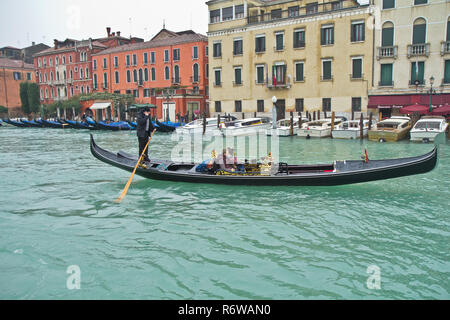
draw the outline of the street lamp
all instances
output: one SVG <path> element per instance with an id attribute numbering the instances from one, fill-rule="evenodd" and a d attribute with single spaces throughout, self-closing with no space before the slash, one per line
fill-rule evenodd
<path id="1" fill-rule="evenodd" d="M 428 92 L 430 95 L 430 105 L 429 112 L 432 112 L 432 98 L 433 94 L 436 94 L 436 90 L 432 88 L 434 87 L 433 86 L 435 79 L 433 76 L 431 76 L 430 81 L 431 88 L 430 89 Z"/>
<path id="2" fill-rule="evenodd" d="M 277 98 L 275 95 L 272 99 L 273 105 L 272 114 L 273 122 L 272 126 L 274 130 L 275 129 L 277 128 L 277 110 L 276 108 Z"/>

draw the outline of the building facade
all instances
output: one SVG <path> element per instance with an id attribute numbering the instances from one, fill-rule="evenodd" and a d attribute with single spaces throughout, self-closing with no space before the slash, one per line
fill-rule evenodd
<path id="1" fill-rule="evenodd" d="M 3 58 L 9 58 L 15 60 L 20 60 L 22 57 L 21 53 L 21 49 L 16 48 L 9 46 L 1 48 L 0 49 L 0 57 Z"/>
<path id="2" fill-rule="evenodd" d="M 374 9 L 372 5 L 361 5 L 352 0 L 318 2 L 314 0 L 299 1 L 245 0 L 212 0 L 207 3 L 209 10 L 209 30 L 208 34 L 210 58 L 210 113 L 267 113 L 272 111 L 272 97 L 276 96 L 278 100 L 277 104 L 278 118 L 284 118 L 289 111 L 334 111 L 338 113 L 366 112 L 368 103 L 368 91 L 371 86 L 373 54 L 372 46 L 373 40 Z"/>
<path id="3" fill-rule="evenodd" d="M 95 91 L 126 94 L 134 95 L 136 102 L 153 104 L 157 106 L 157 114 L 159 118 L 176 120 L 176 114 L 183 115 L 201 112 L 207 109 L 206 105 L 208 100 L 208 44 L 207 37 L 196 33 L 190 30 L 181 32 L 173 32 L 163 28 L 154 38 L 147 42 L 132 44 L 108 49 L 93 55 L 93 83 Z"/>
<path id="4" fill-rule="evenodd" d="M 10 109 L 19 108 L 21 107 L 20 90 L 20 83 L 27 81 L 34 82 L 35 78 L 34 66 L 31 64 L 27 64 L 19 60 L 14 60 L 7 58 L 0 58 L 0 105 Z"/>
<path id="5" fill-rule="evenodd" d="M 399 108 L 414 104 L 430 105 L 430 99 L 434 106 L 443 105 L 450 102 L 450 2 L 438 0 L 373 0 L 379 12 L 375 30 L 375 54 L 373 87 L 369 93 L 369 109 L 381 112 L 386 117 L 398 113 Z"/>

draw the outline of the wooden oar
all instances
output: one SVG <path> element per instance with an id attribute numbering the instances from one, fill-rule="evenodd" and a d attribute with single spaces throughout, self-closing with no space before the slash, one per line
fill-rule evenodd
<path id="1" fill-rule="evenodd" d="M 139 159 L 129 180 L 121 194 L 120 197 L 115 200 L 116 203 L 120 203 L 123 200 L 127 193 L 132 181 L 138 167 L 146 151 L 153 136 L 156 131 L 156 128 L 152 133 L 152 134 L 143 151 Z"/>

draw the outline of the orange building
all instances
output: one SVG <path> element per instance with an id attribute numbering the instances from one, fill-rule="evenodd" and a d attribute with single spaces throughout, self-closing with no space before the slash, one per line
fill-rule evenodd
<path id="1" fill-rule="evenodd" d="M 135 95 L 134 96 L 137 103 L 149 103 L 157 106 L 157 114 L 160 119 L 169 116 L 170 121 L 176 121 L 176 114 L 184 115 L 207 110 L 208 94 L 208 40 L 206 36 L 198 34 L 190 30 L 181 32 L 173 32 L 163 28 L 157 35 L 147 42 L 138 43 L 111 48 L 92 55 L 93 63 L 93 87 L 94 91 Z"/>
<path id="2" fill-rule="evenodd" d="M 35 82 L 35 77 L 34 66 L 19 60 L 14 60 L 6 58 L 0 58 L 0 105 L 9 108 L 7 109 L 19 108 L 21 107 L 20 90 L 20 83 L 26 81 Z"/>

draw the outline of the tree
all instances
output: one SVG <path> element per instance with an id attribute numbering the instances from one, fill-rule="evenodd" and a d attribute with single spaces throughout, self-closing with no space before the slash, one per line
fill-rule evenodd
<path id="1" fill-rule="evenodd" d="M 39 87 L 37 83 L 29 83 L 28 86 L 28 95 L 29 107 L 30 113 L 38 113 L 40 110 L 40 98 Z"/>
<path id="2" fill-rule="evenodd" d="M 30 114 L 30 110 L 29 99 L 28 91 L 29 83 L 27 82 L 23 82 L 21 83 L 20 84 L 20 92 L 21 104 L 22 102 L 21 108 L 24 114 Z"/>

